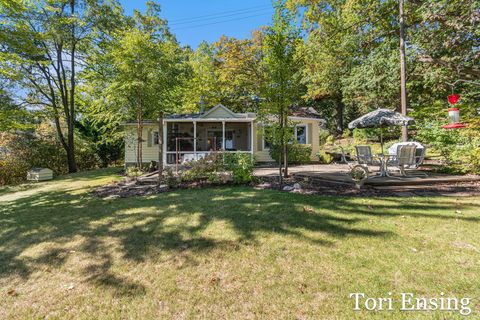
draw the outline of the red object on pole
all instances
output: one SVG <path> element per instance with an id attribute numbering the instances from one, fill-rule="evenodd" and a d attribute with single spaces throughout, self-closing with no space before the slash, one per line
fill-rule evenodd
<path id="1" fill-rule="evenodd" d="M 448 96 L 448 102 L 453 105 L 457 103 L 460 98 L 460 95 L 456 94 L 452 94 Z"/>

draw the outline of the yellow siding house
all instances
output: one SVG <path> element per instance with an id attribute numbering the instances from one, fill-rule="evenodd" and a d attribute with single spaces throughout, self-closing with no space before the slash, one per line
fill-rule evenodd
<path id="1" fill-rule="evenodd" d="M 274 162 L 269 153 L 269 145 L 263 135 L 264 128 L 261 122 L 257 120 L 255 113 L 234 113 L 226 107 L 220 104 L 203 113 L 170 115 L 164 119 L 163 164 L 168 165 L 199 159 L 212 152 L 225 152 L 248 153 L 253 155 L 257 162 Z M 311 157 L 312 162 L 318 160 L 316 155 L 319 151 L 319 131 L 324 122 L 312 108 L 297 108 L 292 110 L 290 119 L 295 125 L 294 131 L 296 141 L 300 144 L 312 145 Z M 143 162 L 159 161 L 158 122 L 154 121 L 144 121 L 142 149 Z M 136 152 L 138 145 L 136 137 L 136 123 L 125 123 L 125 166 L 136 164 Z"/>

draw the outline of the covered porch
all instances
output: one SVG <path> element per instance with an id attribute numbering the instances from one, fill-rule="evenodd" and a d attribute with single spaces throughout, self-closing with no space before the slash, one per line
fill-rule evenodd
<path id="1" fill-rule="evenodd" d="M 253 155 L 254 124 L 252 119 L 205 119 L 198 118 L 194 119 L 166 119 L 164 129 L 164 157 L 163 162 L 168 165 L 180 164 L 186 162 L 200 159 L 211 153 L 216 152 L 249 153 Z"/>

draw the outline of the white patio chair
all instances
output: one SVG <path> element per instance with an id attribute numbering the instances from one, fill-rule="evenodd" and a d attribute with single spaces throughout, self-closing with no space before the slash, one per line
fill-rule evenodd
<path id="1" fill-rule="evenodd" d="M 370 146 L 362 145 L 358 145 L 360 146 L 355 146 L 356 154 L 356 159 L 358 164 L 367 166 L 372 165 L 379 165 L 379 163 L 374 157 L 372 154 Z"/>
<path id="2" fill-rule="evenodd" d="M 422 155 L 424 158 L 424 152 L 422 152 L 417 156 L 416 150 L 417 150 L 416 146 L 412 144 L 413 145 L 404 145 L 398 146 L 397 150 L 397 154 L 388 158 L 387 165 L 387 169 L 389 165 L 390 166 L 397 167 L 399 170 L 401 176 L 407 176 L 406 169 L 412 168 L 416 169 L 420 165 L 417 163 L 417 159 L 423 161 Z M 428 176 L 424 173 L 419 173 L 426 176 Z"/>

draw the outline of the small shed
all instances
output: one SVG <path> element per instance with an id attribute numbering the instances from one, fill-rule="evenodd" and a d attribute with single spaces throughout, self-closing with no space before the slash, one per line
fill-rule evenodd
<path id="1" fill-rule="evenodd" d="M 32 168 L 27 174 L 27 180 L 32 181 L 41 181 L 52 180 L 53 178 L 53 172 L 51 169 L 45 168 Z"/>

